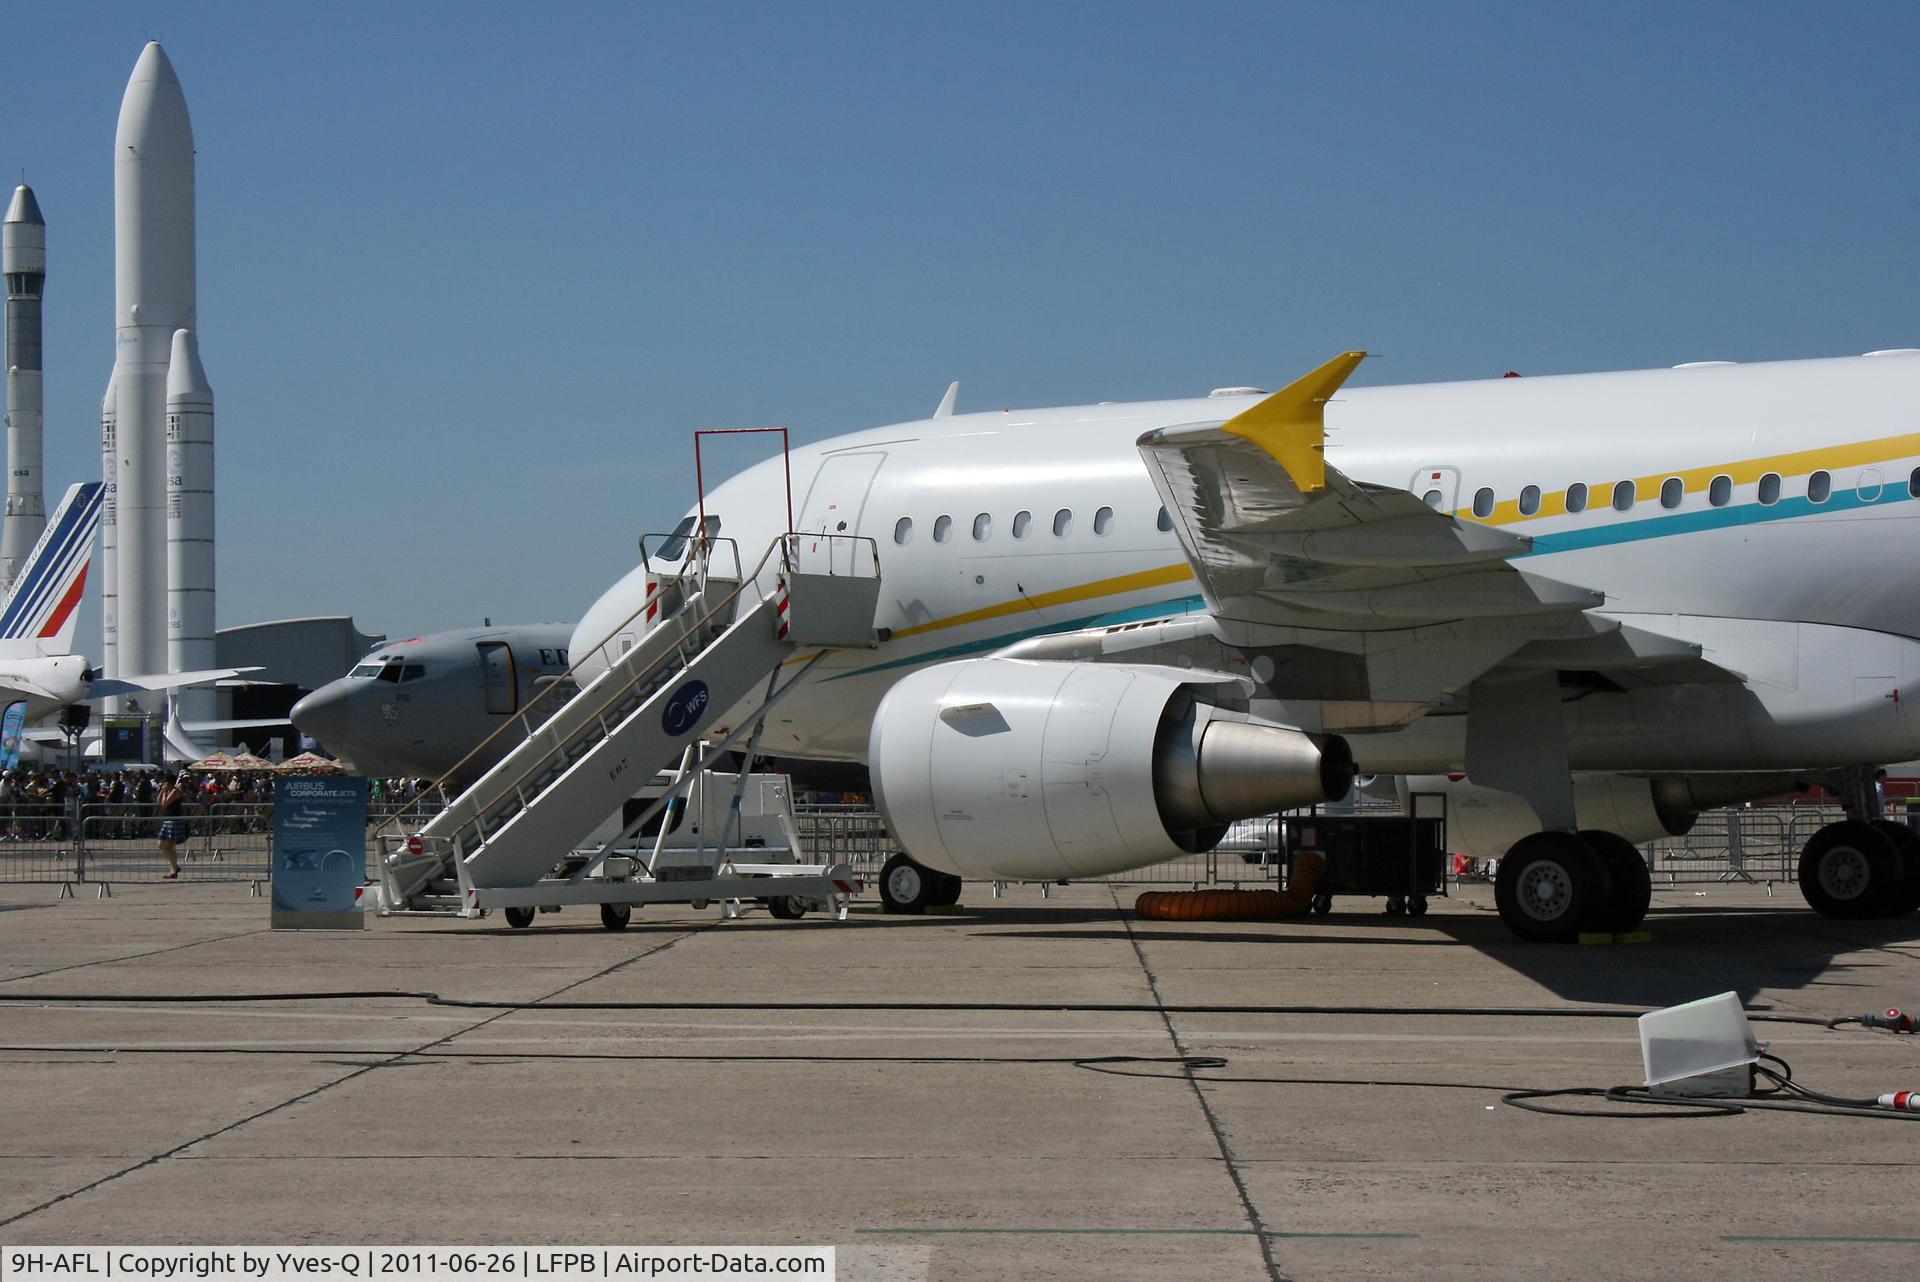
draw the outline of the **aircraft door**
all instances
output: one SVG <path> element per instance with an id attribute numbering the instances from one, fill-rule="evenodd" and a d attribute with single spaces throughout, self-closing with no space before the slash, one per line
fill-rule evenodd
<path id="1" fill-rule="evenodd" d="M 486 713 L 493 715 L 509 715 L 517 711 L 518 693 L 515 665 L 509 645 L 503 642 L 481 642 L 476 645 L 482 674 Z"/>
<path id="2" fill-rule="evenodd" d="M 1413 473 L 1408 489 L 1429 506 L 1449 515 L 1458 510 L 1458 499 L 1460 480 L 1458 470 L 1450 466 L 1438 465 L 1423 468 Z"/>
<path id="3" fill-rule="evenodd" d="M 859 451 L 827 455 L 817 471 L 797 521 L 800 533 L 854 535 L 862 533 L 862 516 L 873 482 L 886 457 L 885 451 Z M 803 568 L 820 572 L 849 573 L 866 566 L 867 551 L 845 539 L 801 539 L 799 547 Z"/>

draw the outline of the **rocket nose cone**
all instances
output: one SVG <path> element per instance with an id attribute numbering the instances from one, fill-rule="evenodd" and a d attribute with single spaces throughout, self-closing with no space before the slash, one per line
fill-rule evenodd
<path id="1" fill-rule="evenodd" d="M 178 84 L 177 75 L 163 48 L 158 41 L 150 41 L 143 49 L 130 79 L 134 81 L 157 81 Z"/>
<path id="2" fill-rule="evenodd" d="M 33 192 L 29 186 L 23 184 L 17 187 L 4 219 L 8 223 L 24 223 L 44 225 L 44 220 Z"/>

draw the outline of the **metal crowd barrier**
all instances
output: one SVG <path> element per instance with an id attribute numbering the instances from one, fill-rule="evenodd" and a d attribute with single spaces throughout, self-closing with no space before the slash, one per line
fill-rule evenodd
<path id="1" fill-rule="evenodd" d="M 156 845 L 161 819 L 150 803 L 95 802 L 82 806 L 21 802 L 0 805 L 0 884 L 144 883 L 161 881 L 168 868 Z M 1656 885 L 1746 881 L 1767 886 L 1796 882 L 1799 852 L 1816 830 L 1845 816 L 1838 806 L 1798 805 L 1720 810 L 1701 815 L 1688 835 L 1643 844 Z M 271 865 L 272 805 L 264 803 L 222 803 L 186 810 L 187 839 L 179 844 L 182 881 L 251 882 L 268 879 Z M 1237 823 L 1214 850 L 1142 869 L 1085 880 L 1118 884 L 1240 885 L 1277 883 L 1282 877 L 1275 817 Z M 898 848 L 881 815 L 862 806 L 796 806 L 796 823 L 805 850 L 822 862 L 847 864 L 871 883 Z M 385 798 L 369 814 L 370 831 L 388 822 L 407 803 Z M 408 822 L 424 823 L 440 806 L 423 800 L 408 813 Z M 1889 817 L 1920 825 L 1920 816 L 1896 804 Z"/>

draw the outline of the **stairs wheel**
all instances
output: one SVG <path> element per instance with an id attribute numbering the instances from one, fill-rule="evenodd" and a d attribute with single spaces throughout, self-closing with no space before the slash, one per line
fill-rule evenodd
<path id="1" fill-rule="evenodd" d="M 602 903 L 600 907 L 601 926 L 610 931 L 626 930 L 631 920 L 633 907 L 629 904 Z"/>
<path id="2" fill-rule="evenodd" d="M 502 911 L 508 926 L 516 930 L 523 930 L 531 927 L 536 915 L 536 909 L 529 907 L 507 907 Z"/>

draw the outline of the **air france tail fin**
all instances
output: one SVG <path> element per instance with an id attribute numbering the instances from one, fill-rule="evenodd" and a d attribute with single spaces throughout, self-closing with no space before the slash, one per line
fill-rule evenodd
<path id="1" fill-rule="evenodd" d="M 103 505 L 103 483 L 91 481 L 70 487 L 0 607 L 0 660 L 72 654 L 72 642 Z"/>

